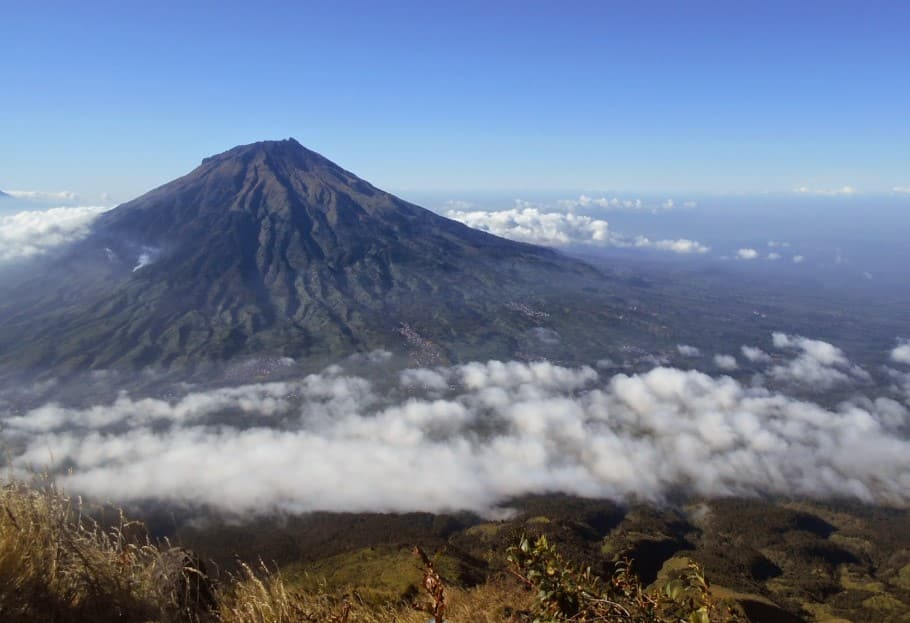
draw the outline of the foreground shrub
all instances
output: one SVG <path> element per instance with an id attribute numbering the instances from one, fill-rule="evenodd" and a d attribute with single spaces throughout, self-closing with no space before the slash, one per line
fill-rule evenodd
<path id="1" fill-rule="evenodd" d="M 527 587 L 536 591 L 536 599 L 531 608 L 535 623 L 556 623 L 570 621 L 574 623 L 678 623 L 733 623 L 741 620 L 739 611 L 734 605 L 719 601 L 711 596 L 707 583 L 699 567 L 693 563 L 681 576 L 656 589 L 645 588 L 631 571 L 628 561 L 619 564 L 613 577 L 606 581 L 591 573 L 590 569 L 579 570 L 562 558 L 553 546 L 543 536 L 532 542 L 523 537 L 519 544 L 509 549 L 508 558 L 512 572 L 524 582 Z"/>

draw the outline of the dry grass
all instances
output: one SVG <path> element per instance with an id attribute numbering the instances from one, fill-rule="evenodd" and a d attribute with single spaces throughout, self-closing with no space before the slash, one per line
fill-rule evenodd
<path id="1" fill-rule="evenodd" d="M 61 494 L 50 484 L 35 486 L 14 482 L 0 489 L 0 619 L 9 623 L 28 623 L 41 621 L 105 623 L 109 621 L 196 621 L 201 619 L 212 602 L 208 581 L 190 554 L 181 549 L 155 545 L 148 541 L 141 526 L 122 519 L 118 526 L 106 530 L 83 515 L 81 505 Z"/>
<path id="2" fill-rule="evenodd" d="M 406 604 L 364 602 L 354 588 L 329 591 L 323 586 L 301 591 L 288 589 L 279 573 L 241 565 L 239 572 L 216 583 L 205 574 L 204 566 L 187 550 L 148 540 L 143 525 L 122 518 L 115 527 L 104 528 L 84 514 L 80 503 L 65 496 L 51 484 L 13 482 L 0 489 L 0 621 L 7 623 L 111 623 L 115 621 L 170 623 L 426 623 L 428 615 Z M 505 579 L 467 590 L 437 585 L 428 597 L 437 603 L 445 589 L 446 619 L 455 622 L 490 623 L 516 620 L 515 613 L 527 611 L 532 596 L 515 582 Z"/>
<path id="3" fill-rule="evenodd" d="M 524 623 L 535 617 L 549 621 L 688 622 L 707 623 L 738 620 L 735 614 L 714 600 L 698 568 L 680 579 L 672 579 L 661 592 L 648 592 L 631 575 L 619 573 L 607 583 L 573 568 L 542 537 L 533 545 L 526 540 L 511 550 L 512 576 L 501 577 L 469 590 L 446 586 L 433 560 L 417 547 L 415 551 L 422 565 L 424 593 L 413 603 L 379 603 L 359 597 L 360 587 L 328 587 L 325 583 L 302 590 L 289 589 L 280 573 L 241 564 L 238 572 L 215 583 L 192 553 L 164 542 L 150 542 L 142 525 L 122 518 L 112 527 L 103 527 L 85 515 L 80 505 L 46 482 L 33 486 L 14 481 L 0 489 L 0 620 L 4 623 L 143 623 L 426 623 L 428 618 L 438 623 Z"/>
<path id="4" fill-rule="evenodd" d="M 448 619 L 457 622 L 486 623 L 501 623 L 505 621 L 523 621 L 531 619 L 528 615 L 535 597 L 534 593 L 526 589 L 510 578 L 499 578 L 474 588 L 465 590 L 453 589 L 451 593 Z"/>
<path id="5" fill-rule="evenodd" d="M 425 623 L 434 617 L 423 609 L 392 603 L 381 605 L 363 601 L 358 597 L 356 587 L 351 587 L 347 594 L 317 590 L 295 591 L 287 589 L 279 573 L 270 573 L 264 568 L 258 571 L 243 565 L 240 575 L 234 578 L 222 596 L 218 616 L 223 623 L 289 623 L 308 622 L 339 623 Z M 446 588 L 446 620 L 456 622 L 487 623 L 501 623 L 520 620 L 520 614 L 528 612 L 534 595 L 511 578 L 501 578 L 471 589 Z M 434 597 L 427 595 L 431 602 Z"/>
<path id="6" fill-rule="evenodd" d="M 289 591 L 286 587 L 280 575 L 276 573 L 270 573 L 264 567 L 259 574 L 250 567 L 243 564 L 239 575 L 232 578 L 226 590 L 221 596 L 218 611 L 218 619 L 225 623 L 290 623 L 316 621 L 331 623 L 347 623 L 350 617 L 351 604 L 345 598 L 339 599 L 326 593 Z"/>

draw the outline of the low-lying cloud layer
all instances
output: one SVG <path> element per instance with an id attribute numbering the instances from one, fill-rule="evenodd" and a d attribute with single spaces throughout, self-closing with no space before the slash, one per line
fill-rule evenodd
<path id="1" fill-rule="evenodd" d="M 109 208 L 96 206 L 81 206 L 79 207 L 60 207 L 37 211 L 26 211 L 7 216 L 0 216 L 0 262 L 14 261 L 42 254 L 60 245 L 77 240 L 87 235 L 91 222 Z"/>
<path id="2" fill-rule="evenodd" d="M 15 468 L 50 468 L 68 490 L 121 502 L 150 499 L 211 507 L 233 513 L 324 510 L 346 511 L 473 510 L 486 513 L 514 495 L 559 491 L 586 496 L 659 501 L 678 496 L 779 495 L 853 499 L 897 505 L 910 503 L 909 375 L 892 370 L 904 387 L 889 397 L 857 398 L 833 408 L 792 397 L 758 384 L 664 366 L 642 374 L 603 376 L 591 367 L 567 368 L 547 362 L 486 362 L 436 368 L 411 368 L 396 373 L 376 357 L 375 375 L 334 366 L 297 380 L 191 392 L 172 400 L 134 398 L 123 394 L 113 402 L 79 409 L 50 404 L 3 418 L 2 436 L 15 452 Z M 777 349 L 843 371 L 853 367 L 833 345 L 778 333 L 772 338 Z M 767 359 L 757 349 L 747 355 L 753 362 Z"/>
<path id="3" fill-rule="evenodd" d="M 516 202 L 516 208 L 497 211 L 452 209 L 445 212 L 447 217 L 483 231 L 514 240 L 547 246 L 589 245 L 629 248 L 646 248 L 683 254 L 706 253 L 710 248 L 690 239 L 670 239 L 652 240 L 644 236 L 630 237 L 611 230 L 608 221 L 571 211 L 549 211 L 525 202 Z"/>
<path id="4" fill-rule="evenodd" d="M 809 195 L 826 197 L 849 196 L 857 194 L 857 189 L 848 185 L 837 188 L 829 189 L 814 188 L 805 186 L 801 186 L 793 189 L 793 192 L 802 195 Z"/>

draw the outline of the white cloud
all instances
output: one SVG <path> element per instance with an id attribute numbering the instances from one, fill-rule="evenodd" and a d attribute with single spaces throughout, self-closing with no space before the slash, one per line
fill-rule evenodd
<path id="1" fill-rule="evenodd" d="M 645 211 L 655 213 L 677 209 L 681 206 L 687 209 L 695 208 L 698 204 L 692 200 L 685 201 L 680 204 L 673 199 L 667 199 L 661 202 L 651 201 L 644 201 L 640 198 L 632 199 L 623 199 L 616 197 L 592 197 L 582 194 L 576 199 L 564 199 L 556 202 L 556 206 L 563 209 L 596 208 L 609 211 Z"/>
<path id="2" fill-rule="evenodd" d="M 793 189 L 793 192 L 798 194 L 820 196 L 849 196 L 857 194 L 857 189 L 848 185 L 847 185 L 834 189 L 823 189 L 811 188 L 806 186 L 802 186 Z"/>
<path id="3" fill-rule="evenodd" d="M 4 193 L 14 198 L 32 201 L 47 202 L 74 202 L 79 200 L 79 195 L 73 192 L 67 191 L 52 192 L 27 190 L 3 190 Z"/>
<path id="4" fill-rule="evenodd" d="M 768 254 L 767 259 L 771 261 L 775 261 L 780 259 L 781 257 L 782 256 L 778 253 L 774 252 Z"/>
<path id="5" fill-rule="evenodd" d="M 643 236 L 637 236 L 635 240 L 634 246 L 638 247 L 651 248 L 683 254 L 691 254 L 689 253 L 703 254 L 708 252 L 711 248 L 693 240 L 685 239 L 669 240 L 671 239 L 657 240 L 653 241 Z"/>
<path id="6" fill-rule="evenodd" d="M 68 491 L 118 502 L 152 499 L 212 507 L 235 513 L 300 512 L 315 510 L 355 511 L 470 510 L 489 513 L 495 505 L 516 495 L 557 491 L 587 496 L 657 501 L 680 492 L 697 496 L 772 495 L 849 498 L 885 504 L 910 504 L 910 442 L 902 432 L 910 423 L 907 407 L 891 399 L 855 401 L 833 409 L 728 378 L 660 366 L 643 374 L 602 377 L 592 368 L 566 368 L 550 363 L 493 362 L 405 370 L 380 383 L 347 373 L 338 365 L 297 380 L 191 392 L 169 401 L 122 395 L 112 402 L 76 409 L 51 403 L 20 414 L 5 413 L 2 437 L 21 452 L 12 459 L 16 470 L 49 467 Z M 822 359 L 837 363 L 841 358 L 827 347 L 807 346 Z M 775 340 L 788 348 L 806 338 L 786 336 Z"/>
<path id="7" fill-rule="evenodd" d="M 792 258 L 793 263 L 798 264 L 802 263 L 804 260 L 804 256 L 800 255 L 794 255 Z"/>
<path id="8" fill-rule="evenodd" d="M 767 242 L 767 246 L 771 248 L 788 248 L 792 245 L 789 242 L 772 240 Z"/>
<path id="9" fill-rule="evenodd" d="M 757 258 L 759 254 L 755 249 L 751 248 L 742 248 L 737 251 L 737 258 L 744 260 L 752 260 Z"/>
<path id="10" fill-rule="evenodd" d="M 890 356 L 891 360 L 895 362 L 910 365 L 910 341 L 906 340 L 900 340 L 897 346 L 891 351 Z"/>
<path id="11" fill-rule="evenodd" d="M 738 364 L 735 357 L 731 355 L 716 354 L 713 358 L 713 361 L 716 367 L 725 371 L 732 371 L 738 369 Z"/>
<path id="12" fill-rule="evenodd" d="M 701 354 L 700 350 L 696 347 L 689 345 L 681 344 L 677 344 L 676 348 L 680 355 L 687 357 L 697 357 Z"/>
<path id="13" fill-rule="evenodd" d="M 783 382 L 800 384 L 823 391 L 838 385 L 850 384 L 858 380 L 866 380 L 870 377 L 863 369 L 850 363 L 843 351 L 828 342 L 776 332 L 771 335 L 774 348 L 785 350 L 795 351 L 799 353 L 796 358 L 785 364 L 774 366 L 769 372 L 771 377 Z"/>
<path id="14" fill-rule="evenodd" d="M 771 360 L 770 356 L 760 348 L 743 345 L 741 351 L 744 357 L 749 361 L 754 363 L 767 362 Z"/>
<path id="15" fill-rule="evenodd" d="M 632 239 L 611 231 L 607 221 L 590 216 L 571 212 L 551 212 L 525 201 L 517 200 L 515 208 L 501 211 L 466 210 L 450 210 L 445 213 L 447 217 L 483 231 L 514 240 L 549 246 L 588 245 L 647 248 L 684 254 L 695 253 L 706 253 L 710 248 L 692 240 L 651 240 L 642 236 Z"/>
<path id="16" fill-rule="evenodd" d="M 81 238 L 87 235 L 91 222 L 110 207 L 85 206 L 83 207 L 61 207 L 38 211 L 26 211 L 7 216 L 0 216 L 0 262 L 17 260 L 45 253 L 55 247 Z"/>
<path id="17" fill-rule="evenodd" d="M 824 365 L 848 365 L 848 359 L 841 349 L 827 342 L 807 338 L 800 336 L 790 335 L 780 332 L 773 332 L 772 337 L 772 344 L 779 349 L 798 349 Z"/>
<path id="18" fill-rule="evenodd" d="M 605 210 L 641 210 L 646 209 L 644 202 L 640 199 L 622 199 L 615 197 L 611 198 L 603 197 L 595 198 L 582 194 L 576 199 L 557 200 L 557 205 L 562 208 L 569 209 L 596 207 Z"/>
<path id="19" fill-rule="evenodd" d="M 520 241 L 551 246 L 562 246 L 572 244 L 609 244 L 611 234 L 607 221 L 573 213 L 543 212 L 538 208 L 523 205 L 513 209 L 498 211 L 474 211 L 448 210 L 446 216 L 474 228 L 500 236 Z"/>
<path id="20" fill-rule="evenodd" d="M 475 204 L 471 202 L 462 200 L 448 200 L 444 202 L 445 208 L 449 210 L 456 210 L 467 211 L 471 210 L 475 208 Z"/>
<path id="21" fill-rule="evenodd" d="M 896 186 L 892 188 L 892 192 L 898 194 L 910 194 L 910 187 L 909 187 Z"/>

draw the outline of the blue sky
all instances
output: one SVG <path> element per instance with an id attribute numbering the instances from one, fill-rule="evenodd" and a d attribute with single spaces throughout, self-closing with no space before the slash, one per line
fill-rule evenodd
<path id="1" fill-rule="evenodd" d="M 867 194 L 910 185 L 910 2 L 459 2 L 194 3 L 128 2 L 4 3 L 0 34 L 0 188 L 109 193 L 120 202 L 192 169 L 203 157 L 241 143 L 292 136 L 376 184 L 394 191 L 615 189 L 636 192 L 788 192 L 798 186 L 820 191 L 850 187 Z"/>

